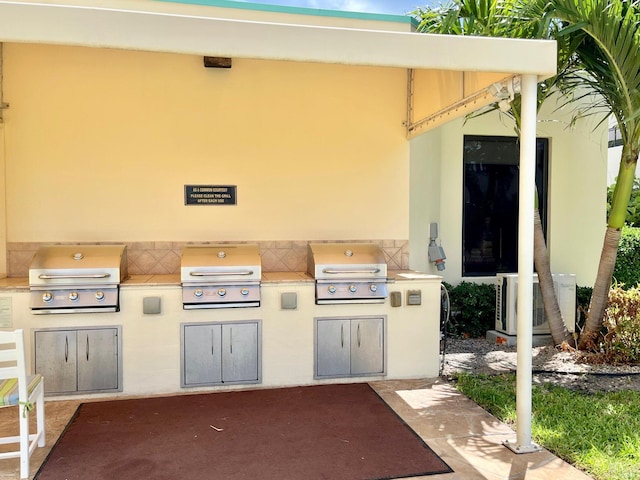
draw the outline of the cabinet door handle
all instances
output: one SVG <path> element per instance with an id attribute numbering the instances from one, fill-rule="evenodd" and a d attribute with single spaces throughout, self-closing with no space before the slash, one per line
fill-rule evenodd
<path id="1" fill-rule="evenodd" d="M 211 329 L 211 351 L 212 357 L 214 354 L 214 331 L 215 330 Z"/>
<path id="2" fill-rule="evenodd" d="M 358 323 L 357 332 L 357 342 L 359 348 L 361 345 L 361 340 L 360 327 L 360 323 Z"/>
<path id="3" fill-rule="evenodd" d="M 68 336 L 65 336 L 65 352 L 64 356 L 65 358 L 65 363 L 68 362 L 68 352 L 69 354 L 68 347 Z"/>
<path id="4" fill-rule="evenodd" d="M 230 327 L 230 354 L 233 354 L 233 329 L 234 328 Z"/>
<path id="5" fill-rule="evenodd" d="M 341 327 L 341 348 L 344 348 L 344 324 L 342 324 Z"/>
<path id="6" fill-rule="evenodd" d="M 86 339 L 86 360 L 89 361 L 89 336 L 87 336 Z"/>

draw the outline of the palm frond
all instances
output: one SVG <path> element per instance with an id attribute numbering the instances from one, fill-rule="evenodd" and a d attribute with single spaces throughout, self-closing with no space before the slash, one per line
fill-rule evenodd
<path id="1" fill-rule="evenodd" d="M 556 15 L 568 25 L 558 32 L 559 38 L 569 38 L 575 35 L 578 27 L 582 39 L 576 46 L 575 53 L 582 67 L 590 76 L 583 77 L 587 86 L 598 92 L 605 100 L 619 124 L 623 142 L 637 145 L 640 140 L 640 96 L 638 92 L 640 85 L 640 11 L 638 1 L 610 0 L 550 0 Z"/>

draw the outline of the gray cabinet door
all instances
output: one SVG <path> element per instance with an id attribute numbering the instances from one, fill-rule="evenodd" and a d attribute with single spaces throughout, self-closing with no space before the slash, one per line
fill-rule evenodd
<path id="1" fill-rule="evenodd" d="M 258 355 L 258 324 L 253 323 L 231 323 L 222 325 L 222 382 L 256 382 L 259 380 Z"/>
<path id="2" fill-rule="evenodd" d="M 372 318 L 368 319 L 351 319 L 351 374 L 354 375 L 384 373 L 384 331 L 383 327 L 384 323 L 382 318 Z"/>
<path id="3" fill-rule="evenodd" d="M 222 363 L 221 359 L 222 329 L 221 325 L 217 324 L 204 324 L 202 325 L 184 325 L 183 342 L 183 386 L 217 383 L 222 382 Z"/>
<path id="4" fill-rule="evenodd" d="M 45 393 L 56 393 L 75 392 L 77 388 L 77 375 L 76 330 L 57 330 L 55 331 L 35 331 L 35 372 L 40 374 L 44 377 Z"/>
<path id="5" fill-rule="evenodd" d="M 324 377 L 347 376 L 350 374 L 350 353 L 351 335 L 350 320 L 346 319 L 317 319 L 316 324 L 316 377 Z"/>
<path id="6" fill-rule="evenodd" d="M 78 391 L 115 390 L 119 389 L 118 354 L 118 330 L 114 328 L 107 328 L 103 329 L 77 330 L 77 365 Z"/>

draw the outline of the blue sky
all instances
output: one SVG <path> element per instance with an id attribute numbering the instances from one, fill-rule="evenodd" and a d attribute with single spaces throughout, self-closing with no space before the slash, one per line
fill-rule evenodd
<path id="1" fill-rule="evenodd" d="M 257 3 L 323 9 L 349 11 L 358 12 L 403 15 L 414 10 L 419 6 L 424 6 L 432 2 L 428 0 L 329 0 L 247 0 L 253 3 Z"/>

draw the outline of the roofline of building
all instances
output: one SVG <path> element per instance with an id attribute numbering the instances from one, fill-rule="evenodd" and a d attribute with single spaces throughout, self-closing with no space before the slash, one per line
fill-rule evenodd
<path id="1" fill-rule="evenodd" d="M 419 22 L 417 18 L 410 15 L 409 12 L 405 15 L 401 15 L 348 11 L 290 6 L 257 3 L 253 2 L 240 2 L 232 0 L 153 0 L 159 2 L 185 4 L 215 7 L 239 9 L 291 14 L 324 17 L 331 17 L 362 20 L 370 20 L 377 21 L 409 24 L 416 28 Z"/>
<path id="2" fill-rule="evenodd" d="M 168 12 L 149 8 L 164 2 L 104 0 L 88 6 L 83 0 L 72 0 L 50 3 L 21 0 L 0 0 L 0 42 L 35 43 L 135 50 L 199 55 L 406 68 L 533 74 L 541 79 L 556 74 L 556 41 L 443 35 L 377 30 L 220 18 L 220 9 L 211 9 L 217 17 L 178 11 Z"/>

